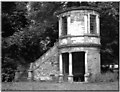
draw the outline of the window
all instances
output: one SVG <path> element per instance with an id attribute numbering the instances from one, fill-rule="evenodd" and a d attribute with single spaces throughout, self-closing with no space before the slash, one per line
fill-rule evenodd
<path id="1" fill-rule="evenodd" d="M 67 35 L 67 17 L 65 16 L 66 17 L 62 17 L 62 33 L 63 37 L 65 35 Z"/>
<path id="2" fill-rule="evenodd" d="M 96 34 L 96 15 L 90 15 L 90 33 L 92 34 Z"/>

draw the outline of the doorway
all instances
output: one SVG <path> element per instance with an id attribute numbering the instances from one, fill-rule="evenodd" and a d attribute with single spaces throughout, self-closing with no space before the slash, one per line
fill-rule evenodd
<path id="1" fill-rule="evenodd" d="M 85 52 L 73 52 L 72 55 L 72 60 L 73 64 L 72 62 L 73 66 L 73 81 L 76 82 L 83 82 L 84 81 L 85 67 Z"/>
<path id="2" fill-rule="evenodd" d="M 69 68 L 69 53 L 62 53 L 63 66 L 63 73 L 64 77 L 63 75 L 63 79 L 66 83 L 68 80 Z"/>

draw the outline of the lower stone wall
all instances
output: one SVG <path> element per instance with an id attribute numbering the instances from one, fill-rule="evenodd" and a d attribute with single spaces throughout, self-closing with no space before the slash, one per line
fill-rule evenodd
<path id="1" fill-rule="evenodd" d="M 34 70 L 33 75 L 34 73 L 34 80 L 45 80 L 45 81 L 49 80 L 53 80 L 53 76 L 56 77 L 58 77 L 59 71 L 58 66 L 59 68 L 58 63 L 58 53 L 56 53 L 56 54 L 49 58 L 49 59 L 42 63 L 41 64 L 38 68 Z"/>
<path id="2" fill-rule="evenodd" d="M 95 77 L 95 75 L 100 73 L 101 71 L 100 67 L 101 69 L 100 59 L 100 54 L 99 50 L 88 50 L 88 60 L 87 58 L 88 64 L 87 63 L 88 67 L 88 73 L 92 74 L 91 75 L 91 79 L 93 77 Z"/>

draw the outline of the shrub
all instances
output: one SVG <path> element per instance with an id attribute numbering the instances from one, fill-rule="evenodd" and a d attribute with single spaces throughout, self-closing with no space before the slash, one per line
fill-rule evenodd
<path id="1" fill-rule="evenodd" d="M 90 78 L 89 81 L 92 82 L 111 82 L 119 80 L 118 79 L 118 73 L 107 72 L 107 73 L 100 74 L 96 74 L 95 77 Z"/>

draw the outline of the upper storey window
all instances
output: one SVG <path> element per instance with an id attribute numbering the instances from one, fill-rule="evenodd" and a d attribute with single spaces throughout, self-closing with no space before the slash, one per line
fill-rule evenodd
<path id="1" fill-rule="evenodd" d="M 67 35 L 67 17 L 65 16 L 66 17 L 62 17 L 62 36 Z"/>
<path id="2" fill-rule="evenodd" d="M 92 34 L 96 34 L 96 30 L 97 32 L 96 27 L 96 15 L 90 15 L 90 33 Z"/>

